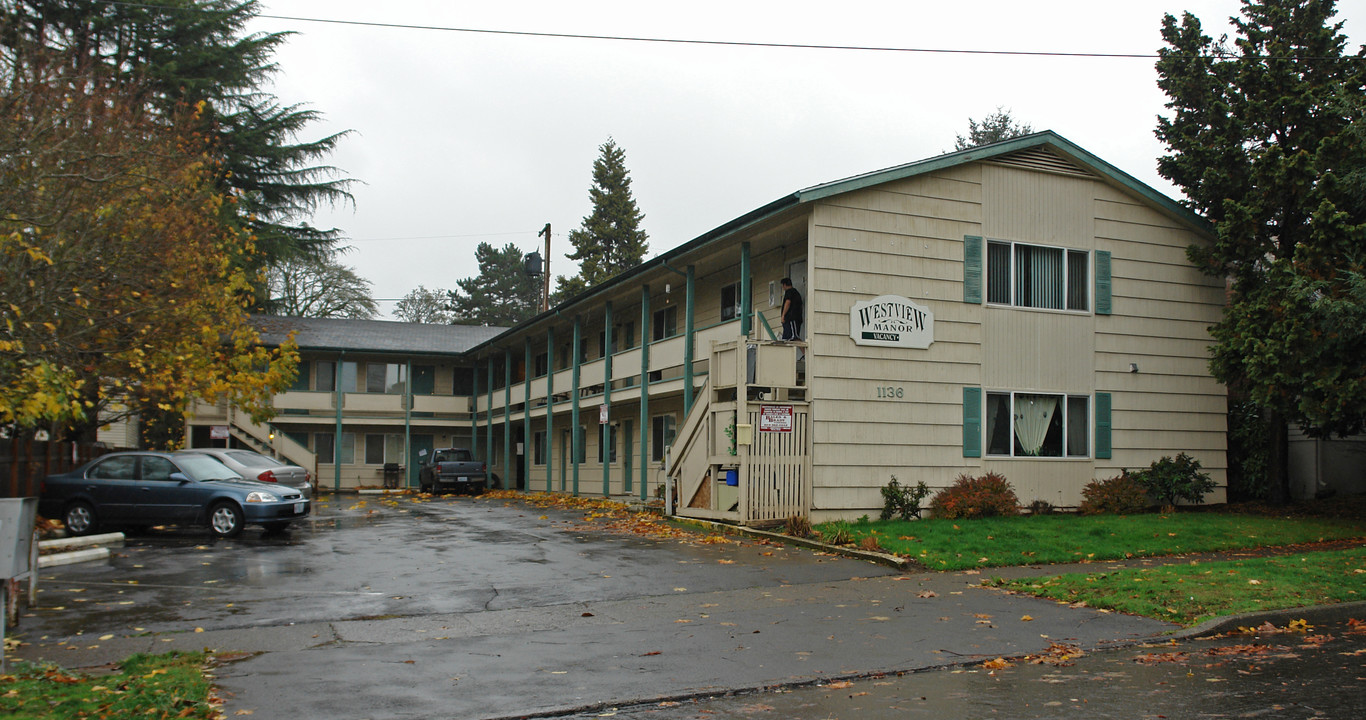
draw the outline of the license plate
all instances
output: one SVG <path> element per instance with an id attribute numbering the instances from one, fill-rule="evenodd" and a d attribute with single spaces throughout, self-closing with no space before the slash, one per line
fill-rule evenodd
<path id="1" fill-rule="evenodd" d="M 306 502 L 296 502 L 294 505 L 294 514 L 300 514 L 304 512 L 306 508 L 307 504 Z"/>
<path id="2" fill-rule="evenodd" d="M 469 478 L 466 476 L 462 476 L 458 478 L 459 482 L 468 482 Z"/>

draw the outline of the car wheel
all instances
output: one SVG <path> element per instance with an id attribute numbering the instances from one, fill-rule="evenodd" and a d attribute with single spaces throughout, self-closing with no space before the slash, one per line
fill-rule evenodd
<path id="1" fill-rule="evenodd" d="M 241 531 L 243 527 L 243 515 L 241 510 L 234 504 L 227 502 L 220 502 L 211 507 L 209 513 L 209 527 L 215 536 L 226 538 L 236 537 Z"/>
<path id="2" fill-rule="evenodd" d="M 290 523 L 286 521 L 284 522 L 271 522 L 263 524 L 264 529 L 267 534 L 279 534 L 284 532 L 289 528 Z"/>
<path id="3" fill-rule="evenodd" d="M 63 515 L 63 522 L 69 534 L 76 536 L 81 536 L 89 534 L 94 531 L 97 525 L 97 518 L 93 507 L 87 503 L 82 501 L 73 503 L 67 507 Z"/>

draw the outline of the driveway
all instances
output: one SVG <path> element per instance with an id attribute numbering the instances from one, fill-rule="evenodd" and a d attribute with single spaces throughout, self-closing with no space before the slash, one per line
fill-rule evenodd
<path id="1" fill-rule="evenodd" d="M 240 710 L 267 717 L 401 718 L 405 717 L 488 718 L 546 714 L 948 665 L 982 658 L 1042 651 L 1053 640 L 1097 646 L 1160 634 L 1174 627 L 1157 621 L 1079 609 L 979 588 L 975 574 L 906 574 L 813 551 L 750 541 L 714 543 L 699 534 L 683 541 L 604 532 L 580 512 L 546 511 L 514 502 L 469 498 L 366 500 L 343 497 L 320 502 L 315 517 L 284 536 L 272 537 L 251 529 L 236 541 L 213 541 L 204 530 L 168 531 L 133 539 L 108 562 L 44 570 L 40 608 L 29 612 L 15 634 L 29 644 L 12 655 L 81 667 L 116 661 L 134 652 L 210 648 L 251 654 L 218 670 L 230 717 Z"/>

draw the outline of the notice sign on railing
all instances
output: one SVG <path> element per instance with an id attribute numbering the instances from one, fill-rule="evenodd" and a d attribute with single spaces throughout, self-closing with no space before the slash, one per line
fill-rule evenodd
<path id="1" fill-rule="evenodd" d="M 761 405 L 759 413 L 759 432 L 793 432 L 794 410 L 792 405 Z"/>
<path id="2" fill-rule="evenodd" d="M 929 309 L 901 296 L 883 295 L 868 301 L 862 301 L 854 304 L 850 312 L 850 337 L 859 345 L 926 349 L 932 344 L 934 337 L 934 315 Z"/>

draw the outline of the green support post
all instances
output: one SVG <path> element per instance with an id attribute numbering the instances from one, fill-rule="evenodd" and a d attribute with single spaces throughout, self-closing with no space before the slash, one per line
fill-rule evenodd
<path id="1" fill-rule="evenodd" d="M 571 441 L 570 448 L 572 467 L 572 493 L 576 498 L 579 494 L 580 465 L 579 456 L 579 450 L 584 440 L 580 431 L 580 388 L 582 328 L 581 316 L 576 315 L 574 319 L 573 332 L 573 343 L 571 351 L 573 359 L 571 387 Z"/>
<path id="2" fill-rule="evenodd" d="M 684 378 L 683 396 L 684 402 L 683 416 L 686 418 L 694 402 L 694 364 L 695 340 L 694 336 L 695 328 L 694 303 L 695 299 L 695 266 L 689 264 L 686 269 L 686 287 L 685 296 L 686 300 L 685 319 Z"/>
<path id="3" fill-rule="evenodd" d="M 493 400 L 494 366 L 493 356 L 491 354 L 487 360 L 487 397 L 485 419 L 485 427 L 486 433 L 485 444 L 486 450 L 484 455 L 485 461 L 491 468 L 494 459 L 493 452 L 494 445 L 492 429 L 492 406 Z"/>
<path id="4" fill-rule="evenodd" d="M 546 396 L 547 400 L 545 421 L 546 433 L 546 446 L 545 450 L 546 466 L 546 492 L 552 492 L 553 473 L 552 473 L 554 453 L 553 454 L 554 438 L 553 426 L 554 406 L 555 343 L 555 335 L 553 326 L 547 330 L 547 363 Z"/>
<path id="5" fill-rule="evenodd" d="M 650 456 L 648 442 L 650 433 L 649 400 L 649 354 L 650 332 L 650 288 L 645 284 L 642 288 L 641 315 L 641 367 L 639 379 L 640 399 L 640 439 L 639 490 L 641 500 L 647 499 L 648 464 Z"/>
<path id="6" fill-rule="evenodd" d="M 751 247 L 749 242 L 742 242 L 741 247 L 740 280 L 741 306 L 741 335 L 748 338 L 752 328 L 752 292 L 751 269 Z"/>
<path id="7" fill-rule="evenodd" d="M 512 473 L 511 418 L 510 414 L 511 400 L 511 352 L 510 347 L 504 349 L 504 407 L 503 411 L 504 439 L 503 465 L 504 473 L 504 489 L 511 490 L 514 484 Z"/>
<path id="8" fill-rule="evenodd" d="M 531 491 L 530 477 L 534 459 L 534 435 L 532 430 L 531 411 L 531 389 L 532 373 L 534 368 L 533 361 L 531 340 L 529 335 L 523 339 L 525 345 L 524 358 L 524 377 L 523 458 L 523 464 L 525 479 L 523 483 L 524 490 Z"/>
<path id="9" fill-rule="evenodd" d="M 609 300 L 605 305 L 604 356 L 604 390 L 603 403 L 607 409 L 608 423 L 600 423 L 600 446 L 602 450 L 602 492 L 605 497 L 610 496 L 610 477 L 611 451 L 615 448 L 610 444 L 611 438 L 611 401 L 612 379 L 613 319 L 612 304 Z"/>
<path id="10" fill-rule="evenodd" d="M 336 363 L 333 374 L 333 380 L 335 391 L 335 431 L 333 444 L 334 492 L 339 492 L 341 488 L 341 460 L 340 456 L 342 444 L 344 399 L 345 395 L 341 380 L 343 374 L 344 356 L 344 350 Z"/>
<path id="11" fill-rule="evenodd" d="M 479 453 L 479 420 L 478 405 L 480 393 L 479 390 L 479 373 L 476 365 L 472 370 L 471 422 L 471 435 L 470 450 L 471 454 L 477 457 Z"/>

